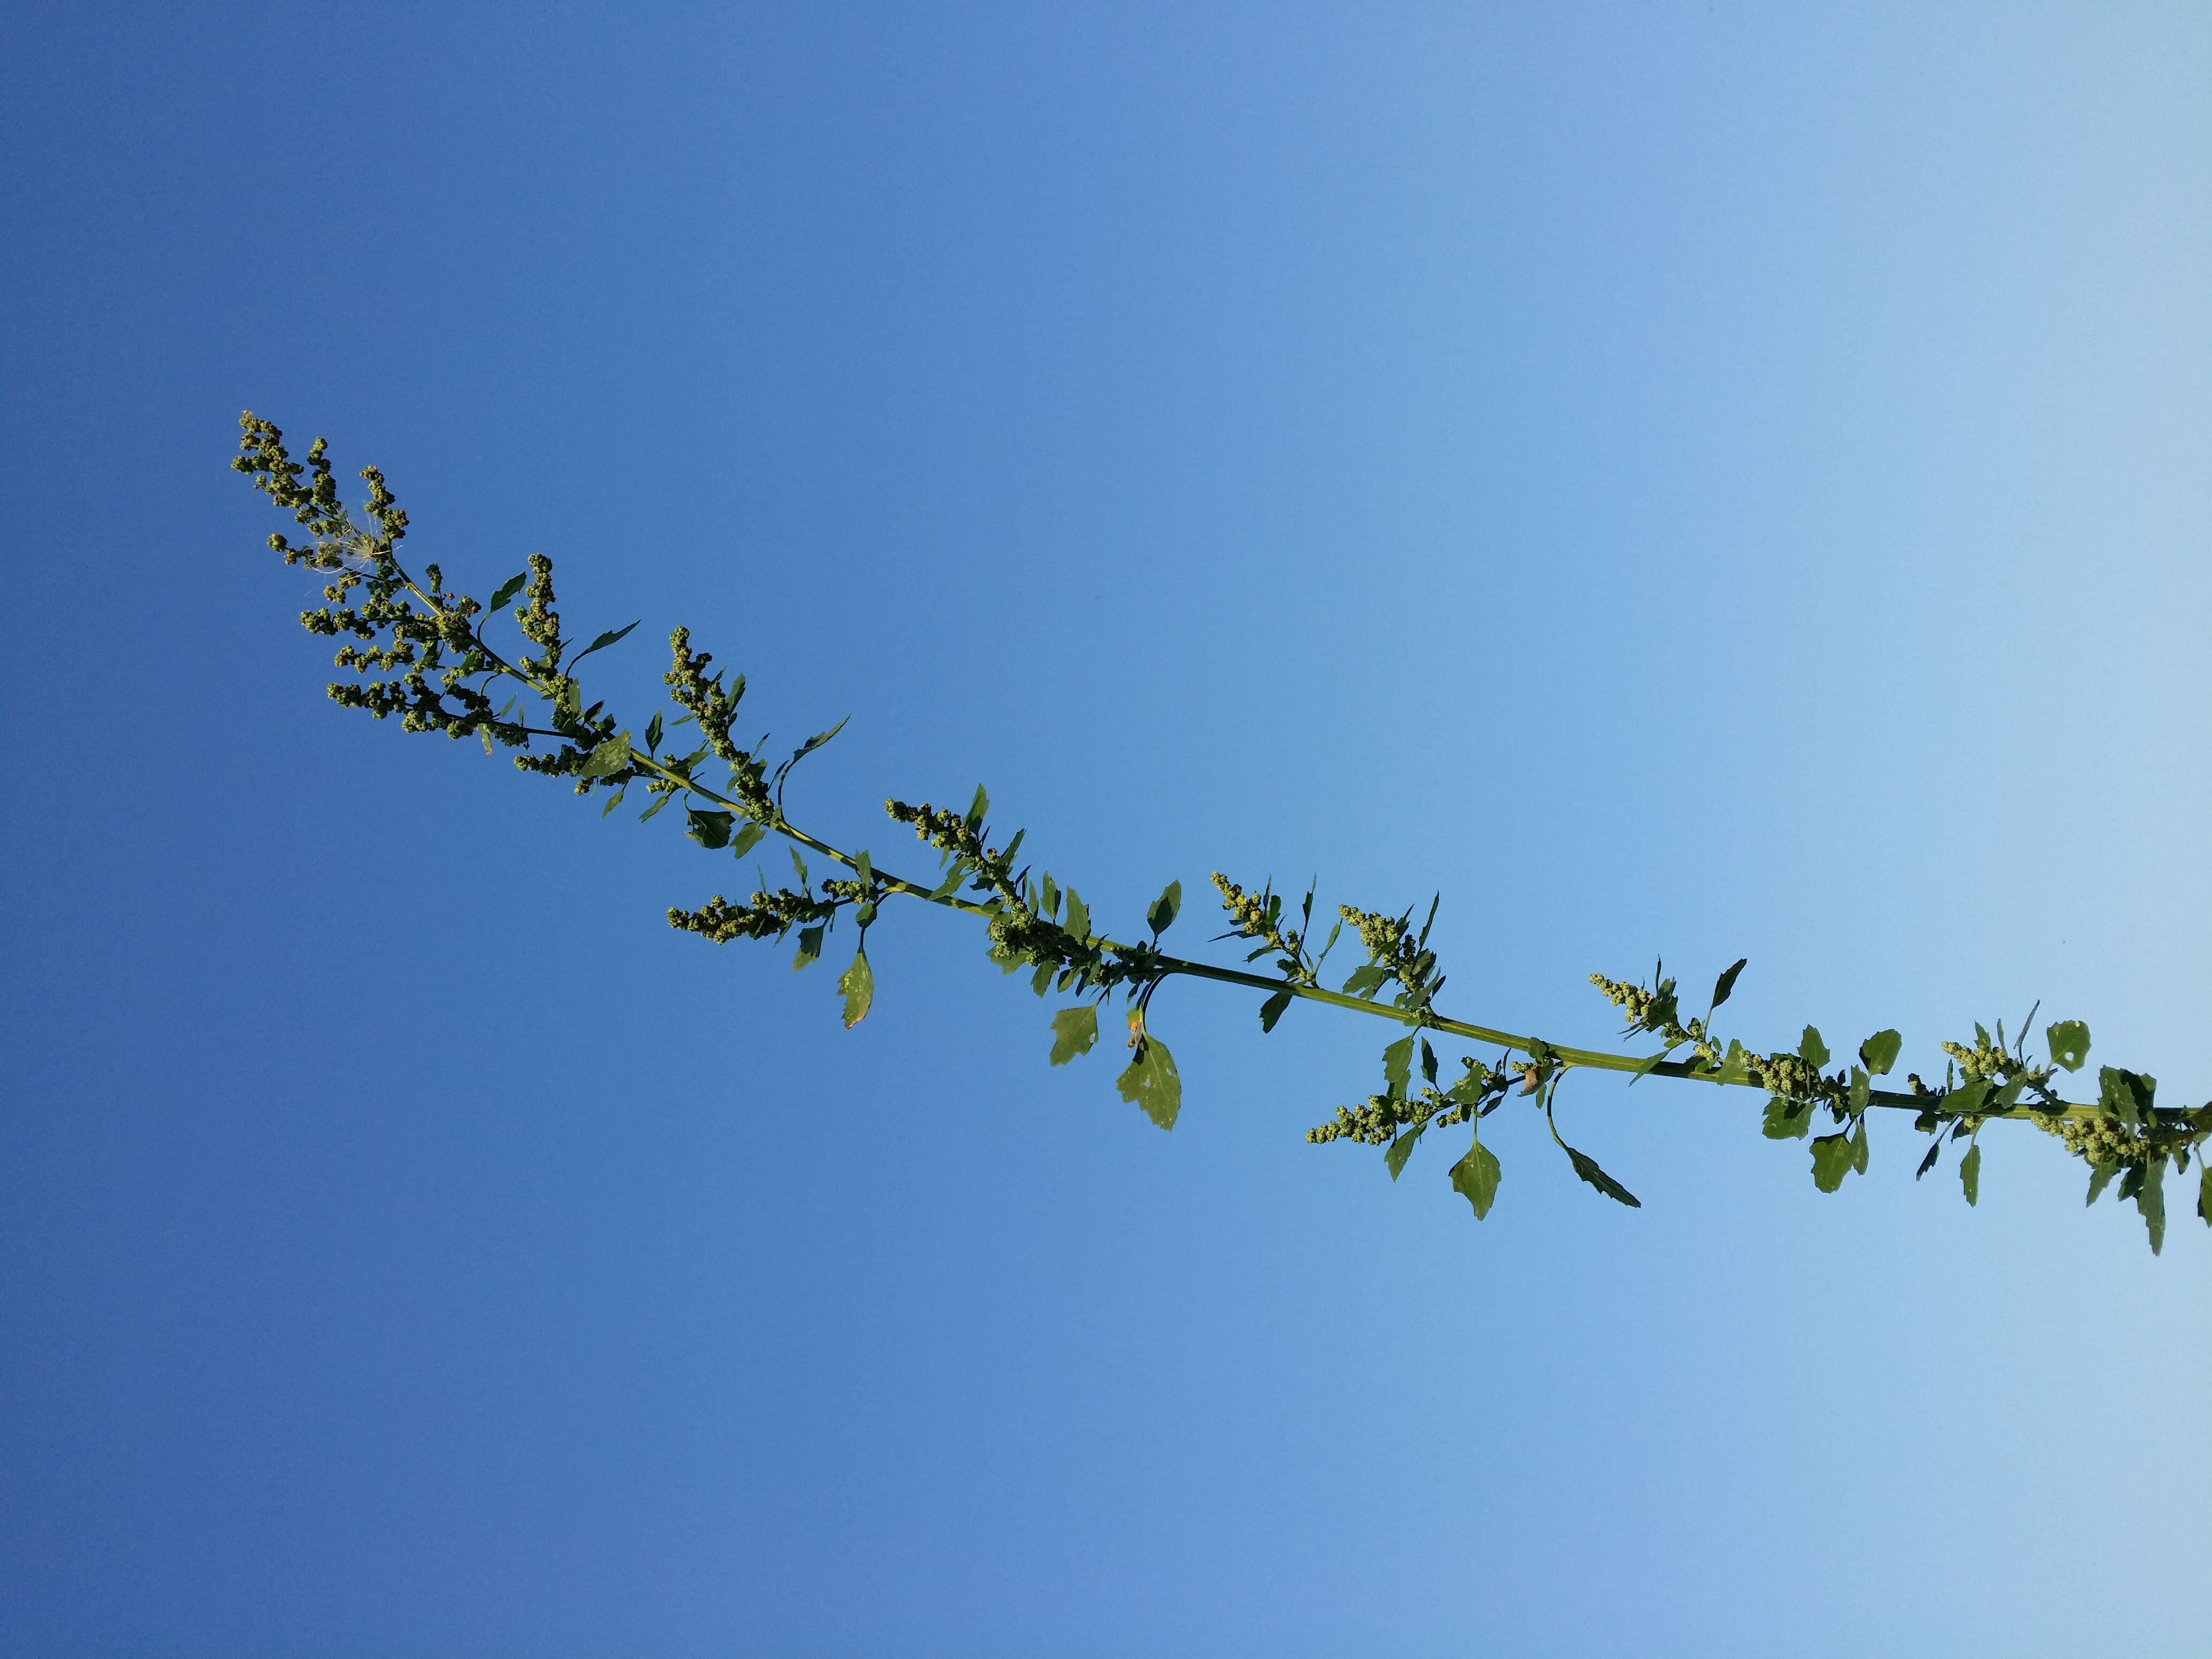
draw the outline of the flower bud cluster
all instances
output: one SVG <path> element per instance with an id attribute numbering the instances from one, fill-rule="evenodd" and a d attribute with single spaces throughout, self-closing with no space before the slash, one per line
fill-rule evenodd
<path id="1" fill-rule="evenodd" d="M 809 894 L 787 889 L 755 892 L 747 904 L 733 907 L 719 893 L 695 912 L 672 907 L 666 915 L 672 928 L 697 933 L 719 945 L 739 939 L 781 939 L 793 927 L 827 921 L 836 913 L 842 901 L 817 898 Z"/>

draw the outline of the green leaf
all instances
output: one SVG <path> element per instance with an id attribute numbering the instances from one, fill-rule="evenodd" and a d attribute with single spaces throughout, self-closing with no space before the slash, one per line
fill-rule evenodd
<path id="1" fill-rule="evenodd" d="M 1869 1109 L 1871 1103 L 1870 1080 L 1863 1066 L 1853 1066 L 1851 1070 L 1848 1100 L 1850 1109 L 1855 1112 L 1862 1113 Z"/>
<path id="2" fill-rule="evenodd" d="M 522 590 L 527 580 L 527 572 L 515 574 L 495 590 L 486 607 L 487 613 L 497 611 Z"/>
<path id="3" fill-rule="evenodd" d="M 1278 992 L 1268 998 L 1259 1011 L 1263 1033 L 1270 1032 L 1293 1000 L 1291 991 L 1286 989 Z"/>
<path id="4" fill-rule="evenodd" d="M 2116 1163 L 2106 1162 L 2093 1165 L 2085 1206 L 2093 1206 L 2120 1168 Z M 2208 1168 L 2208 1173 L 2212 1173 L 2212 1168 Z"/>
<path id="5" fill-rule="evenodd" d="M 1425 1124 L 1399 1133 L 1386 1147 L 1385 1160 L 1390 1178 L 1395 1182 L 1398 1179 L 1415 1145 L 1426 1129 Z"/>
<path id="6" fill-rule="evenodd" d="M 1810 1102 L 1793 1102 L 1778 1096 L 1770 1099 L 1765 1109 L 1762 1127 L 1762 1133 L 1768 1139 L 1804 1139 L 1813 1121 L 1814 1103 Z"/>
<path id="7" fill-rule="evenodd" d="M 1978 1183 L 1981 1154 L 1978 1143 L 1970 1146 L 1960 1163 L 1959 1171 L 1962 1189 L 1966 1201 L 1972 1207 L 1978 1204 Z"/>
<path id="8" fill-rule="evenodd" d="M 1738 977 L 1747 963 L 1747 957 L 1737 961 L 1717 978 L 1710 1008 L 1716 1010 L 1729 1000 Z"/>
<path id="9" fill-rule="evenodd" d="M 928 896 L 933 900 L 942 900 L 956 892 L 968 877 L 969 866 L 965 860 L 956 859 L 944 878 Z"/>
<path id="10" fill-rule="evenodd" d="M 2055 1022 L 2046 1028 L 2046 1039 L 2053 1063 L 2069 1072 L 2078 1072 L 2085 1062 L 2090 1048 L 2090 1033 L 2086 1023 L 2076 1020 Z"/>
<path id="11" fill-rule="evenodd" d="M 1855 1124 L 1851 1135 L 1852 1166 L 1855 1172 L 1864 1175 L 1869 1168 L 1869 1146 L 1866 1126 L 1863 1119 Z"/>
<path id="12" fill-rule="evenodd" d="M 1099 1034 L 1096 1005 L 1087 1005 L 1057 1012 L 1051 1023 L 1054 1036 L 1049 1060 L 1053 1066 L 1063 1065 L 1092 1048 Z"/>
<path id="13" fill-rule="evenodd" d="M 981 827 L 988 811 L 988 797 L 984 787 L 979 784 L 965 820 L 966 827 L 971 833 Z"/>
<path id="14" fill-rule="evenodd" d="M 1425 1081 L 1431 1085 L 1436 1083 L 1438 1073 L 1438 1063 L 1437 1056 L 1425 1036 L 1420 1042 L 1422 1068 Z"/>
<path id="15" fill-rule="evenodd" d="M 2147 1166 L 2145 1178 L 2136 1196 L 2138 1207 L 2146 1224 L 2151 1248 L 2154 1255 L 2161 1253 L 2166 1225 L 2166 1215 L 2162 1186 L 2165 1164 L 2164 1154 L 2153 1154 Z"/>
<path id="16" fill-rule="evenodd" d="M 2212 1226 L 2212 1161 L 2203 1160 L 2200 1153 L 2200 1176 L 2199 1191 L 2197 1206 L 2197 1213 L 2209 1226 Z"/>
<path id="17" fill-rule="evenodd" d="M 737 828 L 730 843 L 734 856 L 741 859 L 763 838 L 766 830 L 759 823 L 749 821 Z"/>
<path id="18" fill-rule="evenodd" d="M 575 665 L 586 657 L 617 642 L 640 624 L 635 621 L 629 624 L 618 629 L 608 630 L 599 635 L 590 645 L 569 660 L 568 667 L 572 674 Z"/>
<path id="19" fill-rule="evenodd" d="M 1940 1155 L 1942 1143 L 1940 1138 L 1931 1144 L 1916 1171 L 1915 1180 L 1918 1181 L 1935 1165 Z"/>
<path id="20" fill-rule="evenodd" d="M 1371 1000 L 1390 977 L 1390 970 L 1386 967 L 1377 964 L 1370 964 L 1354 970 L 1342 987 L 1343 993 Z"/>
<path id="21" fill-rule="evenodd" d="M 663 732 L 663 718 L 660 712 L 656 711 L 648 722 L 646 733 L 646 738 L 649 750 L 656 750 Z"/>
<path id="22" fill-rule="evenodd" d="M 1071 887 L 1065 893 L 1066 914 L 1064 927 L 1066 931 L 1079 939 L 1087 939 L 1090 933 L 1090 921 L 1087 908 Z"/>
<path id="23" fill-rule="evenodd" d="M 1147 926 L 1156 936 L 1164 932 L 1173 924 L 1179 912 L 1182 893 L 1179 879 L 1170 882 L 1147 913 Z"/>
<path id="24" fill-rule="evenodd" d="M 1140 1106 L 1152 1122 L 1164 1130 L 1172 1129 L 1179 1113 L 1181 1096 L 1179 1075 L 1167 1046 L 1148 1034 L 1139 1038 L 1135 1057 L 1116 1080 L 1121 1098 Z"/>
<path id="25" fill-rule="evenodd" d="M 1715 1075 L 1723 1084 L 1741 1084 L 1747 1079 L 1747 1054 L 1739 1039 L 1731 1038 L 1729 1047 Z"/>
<path id="26" fill-rule="evenodd" d="M 2107 1066 L 2100 1068 L 2100 1103 L 2130 1128 L 2138 1126 L 2141 1114 L 2152 1107 L 2156 1079 L 2120 1068 Z"/>
<path id="27" fill-rule="evenodd" d="M 1453 1166 L 1449 1175 L 1453 1188 L 1468 1199 L 1478 1220 L 1486 1218 L 1492 1205 L 1502 1173 L 1498 1158 L 1479 1140 L 1479 1133 L 1467 1154 Z"/>
<path id="28" fill-rule="evenodd" d="M 1604 1194 L 1629 1207 L 1641 1208 L 1640 1201 L 1626 1188 L 1606 1172 L 1590 1157 L 1568 1146 L 1565 1149 L 1577 1175 Z"/>
<path id="29" fill-rule="evenodd" d="M 1406 1036 L 1387 1046 L 1382 1053 L 1387 1094 L 1393 1099 L 1404 1099 L 1411 1070 L 1413 1034 Z"/>
<path id="30" fill-rule="evenodd" d="M 793 845 L 787 848 L 793 867 L 802 888 L 807 888 L 811 884 L 811 878 L 807 867 L 796 846 Z"/>
<path id="31" fill-rule="evenodd" d="M 824 928 L 819 925 L 801 929 L 798 950 L 793 964 L 794 972 L 808 966 L 819 958 L 822 948 Z"/>
<path id="32" fill-rule="evenodd" d="M 580 778 L 592 780 L 610 775 L 628 767 L 630 758 L 629 734 L 625 732 L 597 745 L 577 775 Z"/>
<path id="33" fill-rule="evenodd" d="M 708 850 L 719 850 L 729 845 L 735 820 L 733 813 L 724 811 L 705 811 L 687 808 L 688 823 L 687 836 Z"/>
<path id="34" fill-rule="evenodd" d="M 1045 996 L 1051 988 L 1054 980 L 1059 971 L 1059 963 L 1048 960 L 1038 965 L 1032 979 L 1032 988 L 1035 994 L 1040 998 Z"/>
<path id="35" fill-rule="evenodd" d="M 1809 1024 L 1804 1028 L 1798 1050 L 1799 1056 L 1817 1072 L 1825 1066 L 1831 1054 L 1816 1028 Z"/>
<path id="36" fill-rule="evenodd" d="M 1822 1193 L 1835 1193 L 1856 1162 L 1854 1152 L 1847 1135 L 1838 1133 L 1814 1138 L 1811 1146 L 1812 1167 L 1816 1186 Z"/>
<path id="37" fill-rule="evenodd" d="M 1887 1073 L 1895 1062 L 1901 1048 L 1901 1036 L 1893 1029 L 1878 1032 L 1862 1043 L 1859 1049 L 1860 1059 L 1871 1076 L 1881 1076 Z"/>
<path id="38" fill-rule="evenodd" d="M 1965 1116 L 1978 1113 L 1985 1103 L 1993 1086 L 1987 1079 L 1972 1079 L 1960 1085 L 1945 1097 L 1943 1103 L 1946 1109 Z"/>
<path id="39" fill-rule="evenodd" d="M 851 964 L 838 982 L 838 988 L 843 996 L 843 1022 L 848 1030 L 866 1016 L 872 1004 L 873 987 L 872 972 L 864 950 L 858 951 Z"/>

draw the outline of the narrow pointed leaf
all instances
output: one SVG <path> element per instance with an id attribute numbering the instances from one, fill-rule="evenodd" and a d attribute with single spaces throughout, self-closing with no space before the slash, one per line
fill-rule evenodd
<path id="1" fill-rule="evenodd" d="M 1425 1124 L 1401 1133 L 1387 1146 L 1385 1156 L 1386 1166 L 1393 1182 L 1398 1179 L 1415 1145 L 1425 1133 Z"/>
<path id="2" fill-rule="evenodd" d="M 1382 1054 L 1387 1093 L 1393 1099 L 1404 1099 L 1411 1071 L 1413 1034 L 1409 1035 L 1387 1046 Z"/>
<path id="3" fill-rule="evenodd" d="M 2166 1214 L 2163 1194 L 2164 1156 L 2154 1154 L 2148 1164 L 2144 1181 L 2136 1196 L 2138 1207 L 2145 1223 L 2154 1255 L 2161 1253 L 2166 1225 Z"/>
<path id="4" fill-rule="evenodd" d="M 1960 1163 L 1959 1173 L 1963 1194 L 1970 1207 L 1978 1204 L 1981 1152 L 1978 1143 L 1970 1146 Z"/>
<path id="5" fill-rule="evenodd" d="M 1747 963 L 1747 957 L 1739 960 L 1720 975 L 1716 984 L 1711 1005 L 1711 1008 L 1716 1010 L 1728 1000 L 1739 977 Z"/>
<path id="6" fill-rule="evenodd" d="M 1942 1151 L 1942 1141 L 1939 1139 L 1929 1146 L 1916 1172 L 1916 1182 L 1926 1175 L 1936 1162 Z"/>
<path id="7" fill-rule="evenodd" d="M 1624 1186 L 1607 1173 L 1590 1157 L 1569 1146 L 1566 1149 L 1572 1166 L 1578 1176 L 1604 1194 L 1629 1207 L 1641 1208 L 1640 1201 Z"/>
<path id="8" fill-rule="evenodd" d="M 497 611 L 520 592 L 526 584 L 527 575 L 526 572 L 517 574 L 506 580 L 495 591 L 486 606 L 487 614 Z"/>
<path id="9" fill-rule="evenodd" d="M 570 671 L 586 657 L 617 642 L 640 624 L 635 621 L 625 627 L 603 632 L 595 638 L 592 642 L 569 661 Z"/>
<path id="10" fill-rule="evenodd" d="M 759 823 L 749 821 L 736 829 L 729 844 L 735 857 L 743 859 L 763 838 L 766 831 Z"/>

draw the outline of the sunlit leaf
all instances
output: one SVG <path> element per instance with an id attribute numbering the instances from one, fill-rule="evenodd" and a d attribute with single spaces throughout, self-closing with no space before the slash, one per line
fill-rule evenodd
<path id="1" fill-rule="evenodd" d="M 765 831 L 763 826 L 755 822 L 748 821 L 737 828 L 732 838 L 730 845 L 735 857 L 741 859 L 763 838 Z"/>
<path id="2" fill-rule="evenodd" d="M 849 1029 L 866 1016 L 872 1004 L 873 988 L 872 972 L 864 949 L 858 951 L 851 964 L 837 983 L 843 998 L 843 1024 Z"/>
<path id="3" fill-rule="evenodd" d="M 1855 1125 L 1851 1133 L 1852 1167 L 1855 1172 L 1863 1175 L 1868 1170 L 1869 1156 L 1867 1127 L 1863 1119 Z"/>
<path id="4" fill-rule="evenodd" d="M 1501 1176 L 1500 1162 L 1480 1140 L 1478 1136 L 1468 1152 L 1452 1168 L 1449 1174 L 1452 1187 L 1468 1200 L 1478 1220 L 1486 1218 L 1492 1207 Z"/>
<path id="5" fill-rule="evenodd" d="M 1164 1044 L 1148 1034 L 1139 1037 L 1134 1059 L 1116 1080 L 1121 1098 L 1139 1105 L 1152 1122 L 1164 1130 L 1172 1129 L 1179 1113 L 1181 1093 L 1179 1076 L 1171 1055 Z"/>
<path id="6" fill-rule="evenodd" d="M 1959 1172 L 1963 1194 L 1970 1207 L 1978 1205 L 1979 1172 L 1981 1158 L 1981 1151 L 1978 1143 L 1971 1145 L 1960 1162 Z"/>
<path id="7" fill-rule="evenodd" d="M 819 958 L 822 949 L 824 928 L 819 925 L 800 929 L 799 944 L 793 966 L 794 971 L 803 969 Z"/>
<path id="8" fill-rule="evenodd" d="M 1059 1011 L 1053 1018 L 1054 1041 L 1050 1053 L 1050 1063 L 1055 1066 L 1065 1064 L 1087 1052 L 1095 1045 L 1098 1033 L 1097 1014 L 1095 1004 Z"/>
<path id="9" fill-rule="evenodd" d="M 1859 1055 L 1868 1072 L 1874 1076 L 1881 1076 L 1887 1073 L 1895 1062 L 1901 1048 L 1901 1036 L 1893 1029 L 1879 1032 L 1869 1037 L 1860 1046 Z"/>
<path id="10" fill-rule="evenodd" d="M 1066 915 L 1063 926 L 1067 932 L 1079 940 L 1088 939 L 1090 932 L 1090 921 L 1086 906 L 1073 888 L 1065 892 Z"/>
<path id="11" fill-rule="evenodd" d="M 1391 976 L 1389 969 L 1378 964 L 1370 964 L 1355 970 L 1343 984 L 1343 994 L 1371 1000 Z"/>
<path id="12" fill-rule="evenodd" d="M 1798 1050 L 1799 1056 L 1817 1072 L 1823 1068 L 1830 1057 L 1829 1051 L 1816 1028 L 1808 1024 L 1803 1031 Z"/>
<path id="13" fill-rule="evenodd" d="M 1817 1188 L 1823 1193 L 1836 1193 L 1854 1165 L 1855 1157 L 1848 1135 L 1838 1133 L 1814 1138 L 1811 1145 L 1812 1169 Z"/>
<path id="14" fill-rule="evenodd" d="M 2046 1040 L 2053 1063 L 2069 1072 L 2078 1072 L 2085 1062 L 2091 1046 L 2089 1030 L 2084 1022 L 2077 1020 L 2055 1022 L 2046 1028 Z"/>
<path id="15" fill-rule="evenodd" d="M 577 775 L 580 778 L 592 780 L 610 775 L 629 766 L 631 754 L 629 734 L 625 732 L 597 745 Z"/>
<path id="16" fill-rule="evenodd" d="M 1182 892 L 1179 879 L 1170 882 L 1147 913 L 1147 926 L 1155 935 L 1164 933 L 1173 924 L 1179 912 Z"/>
<path id="17" fill-rule="evenodd" d="M 527 580 L 527 572 L 519 573 L 507 580 L 494 592 L 486 606 L 486 613 L 496 611 L 521 592 Z"/>

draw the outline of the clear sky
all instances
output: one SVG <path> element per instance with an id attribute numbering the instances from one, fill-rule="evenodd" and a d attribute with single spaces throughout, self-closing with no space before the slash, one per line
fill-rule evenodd
<path id="1" fill-rule="evenodd" d="M 1187 1087 L 1171 1136 L 1115 1097 L 1111 1055 L 1048 1069 L 1046 1011 L 951 917 L 890 912 L 872 935 L 877 1010 L 846 1033 L 826 969 L 672 934 L 661 916 L 749 873 L 456 746 L 334 710 L 266 509 L 225 466 L 242 407 L 388 471 L 416 526 L 410 547 L 482 592 L 542 549 L 579 629 L 645 620 L 605 664 L 610 690 L 649 696 L 673 623 L 747 671 L 757 724 L 790 738 L 853 715 L 793 797 L 829 833 L 912 864 L 876 803 L 992 789 L 1002 821 L 1122 932 L 1170 877 L 1190 896 L 1173 941 L 1204 940 L 1211 869 L 1395 910 L 1436 891 L 1452 1013 L 1593 1044 L 1614 1028 L 1584 975 L 1751 962 L 1730 1011 L 1755 1046 L 1902 1029 L 1906 1063 L 2038 998 L 2184 1103 L 2212 1094 L 2212 15 L 2200 5 L 1751 7 L 30 7 L 0 22 L 0 695 L 10 720 L 0 1227 L 0 1648 L 20 1653 L 2085 1656 L 2200 1650 L 2212 1614 L 2212 1240 L 2180 1198 L 2164 1257 L 2033 1128 L 1992 1127 L 1975 1210 L 1899 1120 L 1875 1123 L 1871 1173 L 1824 1197 L 1748 1096 L 1571 1079 L 1565 1127 L 1645 1200 L 1632 1213 L 1582 1188 L 1524 1112 L 1492 1118 L 1504 1184 L 1480 1227 L 1425 1147 L 1394 1187 L 1374 1151 L 1304 1146 L 1302 1129 L 1376 1085 L 1380 1029 L 1303 1006 L 1262 1039 L 1248 996 L 1178 982 L 1154 1008 Z"/>

